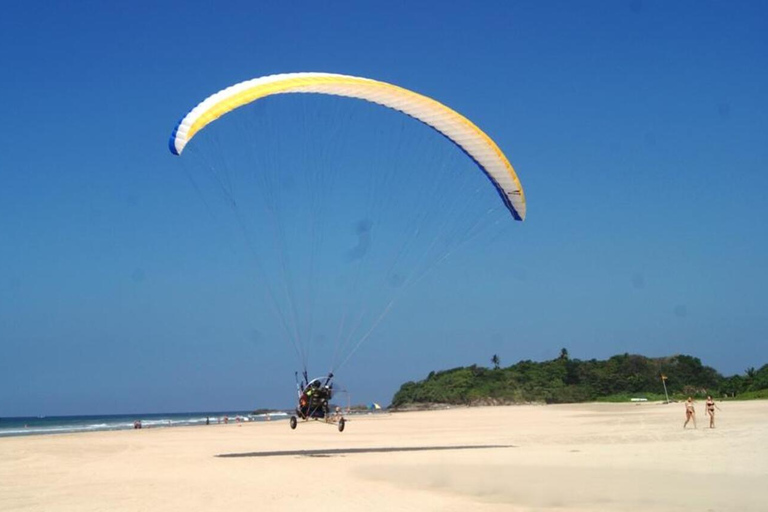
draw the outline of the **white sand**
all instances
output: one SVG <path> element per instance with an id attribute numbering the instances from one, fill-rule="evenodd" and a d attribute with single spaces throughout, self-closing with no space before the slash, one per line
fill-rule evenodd
<path id="1" fill-rule="evenodd" d="M 580 511 L 768 511 L 768 401 L 721 403 L 717 429 L 708 430 L 702 404 L 697 406 L 699 429 L 683 430 L 683 404 L 603 404 L 482 408 L 353 417 L 344 433 L 323 424 L 306 424 L 291 432 L 287 421 L 11 438 L 0 439 L 0 511 L 86 511 L 247 510 L 424 511 L 521 511 L 532 510 Z M 313 456 L 301 455 L 306 450 L 326 451 Z M 294 453 L 267 456 L 276 450 Z M 216 457 L 222 454 L 237 454 L 241 457 Z"/>

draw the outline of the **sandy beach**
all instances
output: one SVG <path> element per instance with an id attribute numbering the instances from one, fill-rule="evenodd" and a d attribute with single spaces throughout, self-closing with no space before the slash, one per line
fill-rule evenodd
<path id="1" fill-rule="evenodd" d="M 0 439 L 0 510 L 7 511 L 141 511 L 233 509 L 272 510 L 306 509 L 344 511 L 472 511 L 520 510 L 593 511 L 597 510 L 644 511 L 764 511 L 768 499 L 768 401 L 722 403 L 717 428 L 710 430 L 701 403 L 697 404 L 698 429 L 683 430 L 683 404 L 597 404 L 463 408 L 437 411 L 353 416 L 344 433 L 324 424 L 305 424 L 291 432 L 287 421 L 5 438 Z"/>

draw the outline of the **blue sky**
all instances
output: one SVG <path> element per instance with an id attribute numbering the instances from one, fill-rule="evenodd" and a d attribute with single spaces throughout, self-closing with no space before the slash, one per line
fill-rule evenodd
<path id="1" fill-rule="evenodd" d="M 273 339 L 273 319 L 232 268 L 247 272 L 247 259 L 236 240 L 227 244 L 166 142 L 177 119 L 209 94 L 238 81 L 279 72 L 324 71 L 366 76 L 395 83 L 439 99 L 474 120 L 503 147 L 518 171 L 528 198 L 528 220 L 506 226 L 498 239 L 459 251 L 405 295 L 370 341 L 361 346 L 339 377 L 357 402 L 388 401 L 401 382 L 423 378 L 431 370 L 475 363 L 485 365 L 497 353 L 503 363 L 555 357 L 562 346 L 582 360 L 629 352 L 654 356 L 690 352 L 727 375 L 768 362 L 767 268 L 768 98 L 766 7 L 763 2 L 468 2 L 456 5 L 444 2 L 235 2 L 214 4 L 190 1 L 173 3 L 33 2 L 5 5 L 0 20 L 0 95 L 5 98 L 0 147 L 0 416 L 238 409 L 290 405 L 296 359 L 287 345 Z"/>

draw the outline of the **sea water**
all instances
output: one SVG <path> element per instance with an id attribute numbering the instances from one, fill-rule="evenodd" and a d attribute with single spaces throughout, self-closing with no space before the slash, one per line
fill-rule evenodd
<path id="1" fill-rule="evenodd" d="M 241 411 L 219 412 L 165 413 L 72 416 L 11 417 L 7 418 L 0 418 L 0 437 L 67 433 L 135 429 L 136 422 L 140 422 L 142 428 L 164 428 L 180 426 L 188 426 L 224 423 L 227 417 L 230 423 L 234 423 L 238 417 L 243 421 L 264 421 L 286 419 L 290 415 L 286 412 L 274 412 L 256 415 Z"/>

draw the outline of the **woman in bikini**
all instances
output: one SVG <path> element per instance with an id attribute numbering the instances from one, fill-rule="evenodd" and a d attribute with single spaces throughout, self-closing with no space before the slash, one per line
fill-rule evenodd
<path id="1" fill-rule="evenodd" d="M 696 426 L 695 410 L 693 401 L 692 397 L 688 397 L 687 401 L 685 403 L 686 416 L 686 420 L 684 424 L 684 430 L 687 426 L 687 425 L 691 419 L 693 420 L 694 428 L 698 428 Z"/>
<path id="2" fill-rule="evenodd" d="M 716 407 L 719 410 L 711 396 L 707 396 L 706 407 L 706 411 L 710 418 L 710 428 L 715 428 L 715 411 Z"/>

